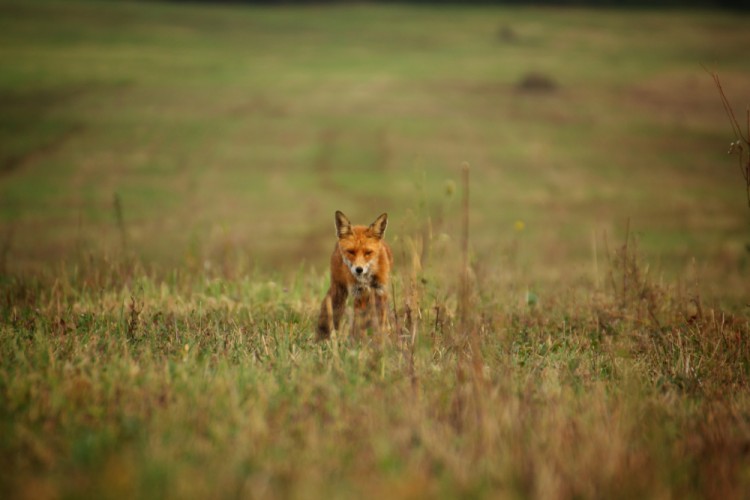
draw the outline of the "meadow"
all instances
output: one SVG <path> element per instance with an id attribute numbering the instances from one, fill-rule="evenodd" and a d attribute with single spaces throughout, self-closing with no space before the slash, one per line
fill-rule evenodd
<path id="1" fill-rule="evenodd" d="M 364 4 L 274 8 L 149 2 L 0 1 L 0 495 L 4 498 L 486 498 L 742 498 L 750 487 L 750 211 L 742 177 L 727 149 L 735 138 L 710 73 L 715 70 L 742 125 L 749 100 L 748 15 L 720 11 L 384 6 Z M 387 239 L 396 251 L 391 328 L 355 342 L 345 326 L 330 342 L 315 342 L 316 314 L 328 283 L 326 264 L 335 240 L 333 214 L 338 208 L 359 224 L 389 212 Z"/>

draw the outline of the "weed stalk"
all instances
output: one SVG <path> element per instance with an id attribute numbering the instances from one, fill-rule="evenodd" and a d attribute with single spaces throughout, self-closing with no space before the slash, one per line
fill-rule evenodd
<path id="1" fill-rule="evenodd" d="M 750 105 L 746 111 L 746 133 L 743 134 L 741 126 L 727 97 L 722 86 L 718 73 L 707 70 L 712 77 L 719 94 L 723 107 L 729 119 L 735 139 L 729 146 L 728 154 L 737 154 L 739 170 L 745 182 L 745 186 L 748 208 L 750 208 Z"/>
<path id="2" fill-rule="evenodd" d="M 123 255 L 128 255 L 128 239 L 126 225 L 124 219 L 124 214 L 122 202 L 119 193 L 115 192 L 113 199 L 113 208 L 115 220 L 120 236 L 121 250 L 122 248 Z"/>

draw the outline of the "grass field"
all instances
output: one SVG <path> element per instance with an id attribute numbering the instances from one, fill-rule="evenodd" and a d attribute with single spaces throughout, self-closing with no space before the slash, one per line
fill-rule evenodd
<path id="1" fill-rule="evenodd" d="M 4 498 L 184 498 L 519 497 L 524 498 L 743 497 L 750 487 L 750 213 L 736 159 L 725 154 L 734 136 L 707 68 L 720 74 L 726 93 L 741 118 L 749 102 L 748 15 L 714 11 L 636 11 L 523 8 L 431 8 L 359 5 L 268 8 L 117 2 L 0 1 L 0 495 Z M 346 328 L 331 343 L 314 342 L 315 315 L 327 286 L 326 265 L 334 241 L 333 214 L 337 208 L 364 224 L 386 210 L 396 259 L 393 329 L 362 342 L 349 340 Z M 460 292 L 462 267 L 463 162 L 470 163 L 468 292 Z"/>

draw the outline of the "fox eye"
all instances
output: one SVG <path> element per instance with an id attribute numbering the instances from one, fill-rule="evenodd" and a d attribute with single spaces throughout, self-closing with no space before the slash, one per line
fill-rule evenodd
<path id="1" fill-rule="evenodd" d="M 365 256 L 370 256 L 373 252 L 374 251 L 369 250 L 365 250 L 364 253 Z"/>
<path id="2" fill-rule="evenodd" d="M 353 250 L 347 250 L 347 254 L 352 256 L 356 255 L 356 252 Z"/>

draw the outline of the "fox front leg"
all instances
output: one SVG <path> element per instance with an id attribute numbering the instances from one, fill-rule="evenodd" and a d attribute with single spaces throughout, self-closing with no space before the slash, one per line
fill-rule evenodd
<path id="1" fill-rule="evenodd" d="M 318 340 L 324 340 L 329 338 L 332 330 L 338 330 L 340 325 L 348 294 L 346 287 L 337 286 L 332 284 L 327 293 L 322 303 L 317 326 Z"/>
<path id="2" fill-rule="evenodd" d="M 388 327 L 388 293 L 380 293 L 380 290 L 376 290 L 374 294 L 373 293 L 376 307 L 377 321 L 380 329 L 382 330 Z"/>

